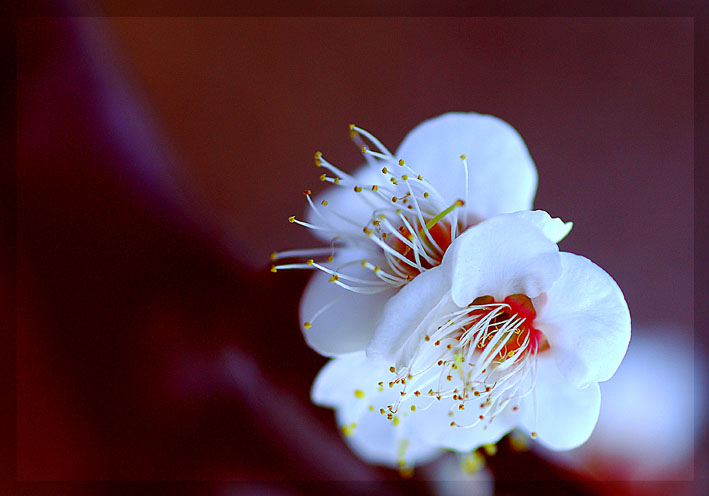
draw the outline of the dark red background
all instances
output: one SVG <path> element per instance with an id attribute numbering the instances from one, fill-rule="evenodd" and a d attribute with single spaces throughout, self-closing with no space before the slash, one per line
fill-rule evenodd
<path id="1" fill-rule="evenodd" d="M 615 277 L 625 294 L 635 323 L 672 322 L 693 329 L 693 24 L 691 19 L 397 18 L 42 19 L 18 21 L 18 192 L 17 477 L 22 480 L 397 480 L 397 475 L 359 463 L 338 438 L 331 412 L 309 405 L 309 386 L 324 360 L 302 343 L 296 309 L 305 274 L 268 274 L 268 253 L 274 249 L 314 245 L 308 233 L 287 223 L 286 217 L 304 211 L 302 188 L 320 189 L 311 155 L 318 149 L 347 171 L 359 165 L 359 154 L 346 135 L 351 121 L 371 131 L 392 148 L 420 121 L 453 109 L 498 115 L 519 129 L 538 167 L 540 184 L 535 206 L 576 224 L 560 248 L 589 257 Z M 513 481 L 519 479 L 567 480 L 564 491 L 582 490 L 573 477 L 528 454 L 502 453 L 491 464 L 502 488 L 524 493 Z M 245 378 L 256 363 L 262 378 L 237 386 L 225 367 L 228 356 Z"/>

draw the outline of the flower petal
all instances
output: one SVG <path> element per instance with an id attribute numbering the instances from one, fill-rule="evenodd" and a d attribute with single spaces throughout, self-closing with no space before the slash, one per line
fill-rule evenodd
<path id="1" fill-rule="evenodd" d="M 370 463 L 385 465 L 391 467 L 397 467 L 400 461 L 411 466 L 427 462 L 441 454 L 440 446 L 423 441 L 416 432 L 407 427 L 406 421 L 402 421 L 399 425 L 395 425 L 379 412 L 368 412 L 361 417 L 352 431 L 345 438 L 350 448 L 362 458 Z M 345 410 L 337 410 L 338 423 L 342 422 Z"/>
<path id="2" fill-rule="evenodd" d="M 576 387 L 583 387 L 591 383 L 608 380 L 615 372 L 625 355 L 630 339 L 630 316 L 627 304 L 620 289 L 610 275 L 586 258 L 569 253 L 560 253 L 562 274 L 546 294 L 546 303 L 539 311 L 534 325 L 545 334 L 560 371 Z"/>
<path id="3" fill-rule="evenodd" d="M 419 330 L 425 327 L 432 309 L 444 298 L 448 297 L 447 292 L 450 286 L 450 272 L 446 266 L 441 265 L 420 274 L 404 287 L 388 301 L 370 342 L 366 350 L 369 357 L 393 359 L 402 348 L 409 338 L 419 334 Z"/>
<path id="4" fill-rule="evenodd" d="M 416 431 L 412 431 L 407 419 L 402 417 L 396 424 L 389 420 L 379 410 L 396 401 L 397 391 L 387 388 L 379 389 L 376 383 L 389 375 L 386 365 L 382 362 L 368 359 L 364 352 L 356 352 L 335 358 L 325 365 L 316 378 L 311 393 L 312 402 L 320 405 L 335 408 L 337 421 L 349 445 L 355 453 L 368 462 L 396 467 L 400 460 L 411 465 L 425 462 L 440 454 L 440 448 L 423 441 Z"/>
<path id="5" fill-rule="evenodd" d="M 561 265 L 557 246 L 533 223 L 515 214 L 496 216 L 470 228 L 455 241 L 444 258 L 443 265 L 449 262 L 445 259 L 450 257 L 453 272 L 452 299 L 460 307 L 468 306 L 476 297 L 490 295 L 499 301 L 512 294 L 525 294 L 532 299 L 550 288 L 561 272 Z"/>
<path id="6" fill-rule="evenodd" d="M 302 328 L 306 342 L 317 352 L 326 356 L 335 356 L 340 354 L 363 350 L 369 341 L 388 299 L 394 294 L 394 290 L 390 289 L 374 294 L 355 293 L 329 282 L 330 276 L 321 271 L 312 276 L 304 292 L 300 306 L 301 325 L 305 322 L 311 322 L 311 328 Z M 336 260 L 349 261 L 363 259 L 362 252 L 342 248 L 336 255 Z"/>
<path id="7" fill-rule="evenodd" d="M 318 214 L 311 207 L 307 208 L 305 217 L 308 222 L 320 226 L 333 228 L 338 234 L 345 233 L 357 236 L 362 236 L 362 229 L 369 221 L 372 214 L 371 198 L 372 193 L 366 188 L 358 194 L 351 186 L 332 185 L 312 199 Z M 365 165 L 357 169 L 352 175 L 355 181 L 362 186 L 382 183 L 381 173 L 369 166 Z M 313 230 L 313 234 L 319 239 L 328 241 L 337 235 L 329 231 Z M 345 220 L 344 217 L 351 221 Z"/>
<path id="8" fill-rule="evenodd" d="M 537 172 L 523 140 L 514 128 L 502 120 L 492 116 L 473 113 L 448 113 L 424 122 L 410 132 L 397 150 L 397 157 L 405 160 L 408 165 L 426 178 L 444 198 L 451 202 L 460 198 L 465 200 L 467 211 L 483 219 L 498 214 L 530 209 L 537 187 Z M 465 171 L 460 155 L 466 155 L 468 167 L 468 195 L 465 197 Z"/>
<path id="9" fill-rule="evenodd" d="M 433 403 L 430 407 L 417 410 L 410 420 L 420 431 L 424 441 L 446 448 L 461 451 L 470 451 L 483 445 L 495 443 L 515 427 L 518 415 L 504 410 L 492 420 L 484 420 L 472 427 L 459 427 L 450 425 L 452 421 L 462 425 L 471 425 L 478 419 L 479 411 L 475 410 L 476 402 L 470 402 L 469 407 L 461 411 L 453 403 L 450 399 L 437 400 L 430 399 Z M 451 409 L 456 413 L 451 418 L 448 414 Z"/>
<path id="10" fill-rule="evenodd" d="M 534 225 L 549 239 L 555 243 L 558 243 L 568 235 L 573 226 L 573 222 L 565 222 L 558 218 L 553 218 L 546 212 L 542 210 L 527 210 L 506 214 L 512 216 Z"/>
<path id="11" fill-rule="evenodd" d="M 522 426 L 529 432 L 536 432 L 539 442 L 552 450 L 565 450 L 572 449 L 584 443 L 590 436 L 598 420 L 601 399 L 599 385 L 595 382 L 582 389 L 578 389 L 569 383 L 559 371 L 552 357 L 539 355 L 537 365 L 536 385 L 531 394 L 523 399 L 520 409 Z"/>

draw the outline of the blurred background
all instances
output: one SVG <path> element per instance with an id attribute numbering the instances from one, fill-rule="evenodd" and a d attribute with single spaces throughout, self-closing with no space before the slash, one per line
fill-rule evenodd
<path id="1" fill-rule="evenodd" d="M 83 18 L 26 18 L 18 20 L 17 317 L 17 479 L 24 481 L 213 481 L 208 484 L 174 486 L 186 494 L 302 494 L 341 492 L 440 493 L 529 494 L 529 481 L 551 481 L 567 494 L 691 494 L 696 487 L 690 482 L 708 463 L 692 446 L 704 432 L 704 385 L 694 373 L 693 299 L 693 20 L 673 18 Z M 452 479 L 448 458 L 416 471 L 412 481 L 402 481 L 397 473 L 360 463 L 339 437 L 332 412 L 309 403 L 309 387 L 325 359 L 304 345 L 296 311 L 308 274 L 268 273 L 272 250 L 317 245 L 308 232 L 286 221 L 304 211 L 303 188 L 322 189 L 311 157 L 317 149 L 347 172 L 359 167 L 361 155 L 348 138 L 348 123 L 356 122 L 392 149 L 422 120 L 453 110 L 494 114 L 512 124 L 524 138 L 540 174 L 535 206 L 576 225 L 560 249 L 587 256 L 613 276 L 624 291 L 633 319 L 633 371 L 604 399 L 605 431 L 636 429 L 621 443 L 612 435 L 564 461 L 531 446 L 523 452 L 504 441 L 488 463 L 489 481 L 462 480 L 446 486 L 429 481 Z M 27 483 L 20 486 L 25 494 L 43 494 L 82 486 Z M 649 416 L 659 403 L 668 407 L 662 415 Z"/>

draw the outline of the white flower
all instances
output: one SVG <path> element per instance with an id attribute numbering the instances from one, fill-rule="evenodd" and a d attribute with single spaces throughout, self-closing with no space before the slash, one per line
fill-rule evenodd
<path id="1" fill-rule="evenodd" d="M 537 173 L 523 140 L 510 125 L 493 116 L 470 113 L 449 113 L 424 122 L 410 132 L 394 156 L 370 133 L 351 125 L 351 136 L 363 152 L 367 164 L 351 176 L 330 164 L 320 152 L 315 154 L 316 165 L 326 170 L 319 178 L 335 186 L 313 200 L 309 189 L 304 192 L 309 206 L 305 222 L 290 216 L 290 222 L 308 226 L 318 238 L 328 243 L 327 247 L 307 250 L 290 250 L 272 253 L 272 260 L 297 257 L 308 259 L 304 262 L 274 265 L 272 271 L 287 269 L 319 269 L 307 287 L 301 305 L 305 339 L 310 346 L 323 355 L 332 356 L 364 349 L 389 298 L 418 275 L 438 265 L 451 242 L 467 228 L 493 215 L 530 209 L 536 189 Z"/>
<path id="2" fill-rule="evenodd" d="M 572 227 L 540 211 L 529 211 L 536 184 L 536 172 L 523 143 L 515 131 L 497 118 L 472 114 L 448 114 L 422 124 L 408 136 L 394 157 L 368 133 L 353 127 L 356 136 L 365 135 L 380 151 L 365 150 L 366 155 L 399 167 L 395 176 L 378 162 L 350 177 L 323 162 L 353 194 L 327 191 L 321 203 L 339 205 L 340 212 L 319 209 L 307 194 L 313 211 L 306 224 L 332 241 L 329 262 L 281 265 L 274 268 L 315 268 L 322 271 L 311 280 L 301 304 L 307 342 L 319 352 L 336 357 L 322 369 L 312 388 L 313 402 L 336 409 L 337 420 L 353 449 L 369 462 L 406 467 L 433 458 L 444 448 L 465 452 L 496 441 L 519 425 L 552 449 L 568 449 L 586 441 L 596 423 L 600 402 L 598 382 L 610 379 L 625 354 L 630 336 L 630 318 L 623 295 L 611 277 L 587 259 L 558 250 L 557 244 Z M 383 174 L 390 184 L 375 182 Z"/>

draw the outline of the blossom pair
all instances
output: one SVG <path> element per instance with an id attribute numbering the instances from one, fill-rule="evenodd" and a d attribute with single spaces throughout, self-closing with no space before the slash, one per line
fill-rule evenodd
<path id="1" fill-rule="evenodd" d="M 325 170 L 320 179 L 333 185 L 316 199 L 306 190 L 307 218 L 288 220 L 309 227 L 327 246 L 312 250 L 293 250 L 272 254 L 272 259 L 300 258 L 304 261 L 274 265 L 272 271 L 295 268 L 316 270 L 300 302 L 304 336 L 310 347 L 332 359 L 317 376 L 312 392 L 313 402 L 336 409 L 336 418 L 352 449 L 369 462 L 406 468 L 436 457 L 444 448 L 464 452 L 495 442 L 516 426 L 552 449 L 571 449 L 587 440 L 598 418 L 600 399 L 598 382 L 610 379 L 622 360 L 630 339 L 630 315 L 621 291 L 610 275 L 584 257 L 559 251 L 557 245 L 573 226 L 542 211 L 531 211 L 538 175 L 524 143 L 514 128 L 494 117 L 476 114 L 451 113 L 429 120 L 412 130 L 394 155 L 369 132 L 351 125 L 351 135 L 362 151 L 367 164 L 350 176 L 316 153 L 316 164 Z"/>

